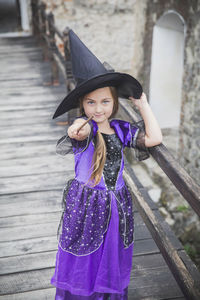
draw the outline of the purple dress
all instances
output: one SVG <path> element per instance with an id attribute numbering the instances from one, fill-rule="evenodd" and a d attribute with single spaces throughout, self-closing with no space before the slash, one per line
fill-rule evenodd
<path id="1" fill-rule="evenodd" d="M 99 184 L 93 187 L 88 183 L 91 173 L 90 168 L 96 140 L 96 133 L 98 129 L 96 122 L 90 120 L 91 130 L 89 137 L 85 140 L 80 142 L 70 138 L 66 135 L 59 140 L 57 144 L 57 152 L 62 155 L 67 154 L 72 148 L 75 159 L 75 178 L 68 181 L 63 192 L 63 212 L 58 229 L 58 248 L 54 275 L 51 279 L 51 284 L 56 286 L 56 300 L 66 299 L 73 300 L 89 299 L 94 300 L 108 299 L 117 300 L 124 300 L 128 299 L 128 287 L 132 265 L 132 260 L 134 240 L 133 238 L 134 228 L 133 211 L 131 194 L 123 179 L 123 170 L 124 166 L 123 153 L 124 147 L 133 147 L 142 146 L 141 142 L 143 135 L 141 130 L 136 126 L 128 122 L 114 119 L 109 124 L 115 131 L 114 135 L 102 134 L 106 144 L 106 160 L 101 180 Z"/>

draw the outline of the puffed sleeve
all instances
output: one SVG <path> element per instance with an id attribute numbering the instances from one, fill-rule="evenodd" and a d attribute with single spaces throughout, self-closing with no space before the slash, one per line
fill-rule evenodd
<path id="1" fill-rule="evenodd" d="M 132 142 L 130 145 L 135 151 L 135 155 L 137 160 L 140 161 L 147 159 L 150 157 L 149 151 L 147 147 L 145 145 L 145 127 L 143 119 L 138 122 L 130 124 L 132 135 Z"/>
<path id="2" fill-rule="evenodd" d="M 115 128 L 115 130 L 124 147 L 134 148 L 135 152 L 136 159 L 139 161 L 147 159 L 150 156 L 148 148 L 145 145 L 145 127 L 143 119 L 138 122 L 133 122 L 131 123 L 126 121 L 115 119 L 113 119 L 110 123 L 111 127 Z"/>
<path id="3" fill-rule="evenodd" d="M 89 121 L 90 129 L 90 133 L 86 139 L 81 141 L 79 141 L 75 139 L 70 138 L 67 133 L 68 129 L 70 125 L 66 127 L 66 134 L 57 141 L 56 148 L 56 153 L 63 156 L 67 154 L 72 153 L 77 154 L 82 152 L 86 150 L 89 144 L 93 138 L 96 134 L 97 129 L 94 122 L 91 120 Z M 80 117 L 86 119 L 88 118 L 82 117 Z"/>

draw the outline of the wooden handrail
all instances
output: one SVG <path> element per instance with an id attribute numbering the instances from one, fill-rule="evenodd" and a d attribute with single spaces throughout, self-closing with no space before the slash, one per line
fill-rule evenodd
<path id="1" fill-rule="evenodd" d="M 176 280 L 187 299 L 196 300 L 200 299 L 200 291 L 189 271 L 182 260 L 177 250 L 173 247 L 164 230 L 160 224 L 156 216 L 147 203 L 139 188 L 134 181 L 133 172 L 125 159 L 125 179 L 129 185 L 134 196 L 133 198 L 136 206 L 162 254 L 173 274 Z M 194 180 L 187 173 L 184 168 L 180 166 L 176 160 L 163 144 L 154 147 L 148 148 L 150 153 L 164 172 L 198 215 L 200 216 L 200 186 L 196 184 Z M 67 26 L 62 34 L 56 27 L 54 23 L 54 19 L 52 14 L 46 15 L 43 11 L 43 19 L 46 18 L 48 25 L 48 29 L 49 33 L 43 31 L 42 36 L 50 46 L 48 47 L 51 57 L 52 71 L 52 78 L 55 78 L 55 71 L 57 67 L 61 70 L 66 80 L 66 85 L 69 92 L 74 88 L 74 83 L 72 73 L 68 36 L 69 29 Z M 137 122 L 141 120 L 140 116 L 137 112 L 130 108 L 128 101 L 123 101 L 119 98 L 120 108 L 120 114 L 127 120 Z M 40 0 L 32 0 L 32 8 L 39 10 L 32 13 L 36 20 L 32 20 L 35 27 L 34 32 L 37 36 L 38 30 L 41 38 L 41 26 L 36 21 L 41 18 L 41 12 L 42 6 L 39 6 Z M 64 57 L 56 45 L 55 38 L 56 33 L 63 42 L 64 50 Z M 107 68 L 114 70 L 107 64 Z"/>
<path id="2" fill-rule="evenodd" d="M 130 188 L 133 195 L 133 200 L 138 210 L 150 232 L 153 238 L 161 252 L 164 258 L 181 289 L 187 299 L 196 300 L 200 299 L 200 291 L 198 286 L 196 286 L 196 283 L 183 261 L 178 252 L 172 244 L 166 234 L 158 219 L 150 207 L 134 181 L 133 172 L 125 158 L 125 167 L 124 178 Z M 198 271 L 196 268 L 196 272 L 198 275 Z"/>
<path id="3" fill-rule="evenodd" d="M 200 217 L 200 187 L 177 161 L 171 153 L 167 149 L 162 143 L 160 145 L 153 147 L 148 148 L 150 153 L 155 160 L 177 189 L 197 214 Z M 120 101 L 120 107 L 122 112 L 126 117 L 128 116 L 130 120 L 132 120 L 136 122 L 140 119 L 138 114 L 132 110 L 130 110 L 130 106 L 124 101 Z"/>

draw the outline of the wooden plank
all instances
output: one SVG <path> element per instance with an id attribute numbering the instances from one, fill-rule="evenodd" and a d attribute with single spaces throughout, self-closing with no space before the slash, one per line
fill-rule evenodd
<path id="1" fill-rule="evenodd" d="M 39 61 L 38 60 L 38 53 L 31 53 L 27 56 L 23 56 L 23 54 L 15 54 L 15 56 L 14 56 L 7 54 L 2 53 L 1 48 L 0 50 L 0 54 L 2 58 L 2 66 L 4 69 L 4 73 L 7 74 L 10 70 L 10 73 L 11 77 L 8 77 L 8 80 L 11 80 L 12 76 L 15 76 L 17 73 L 19 76 L 15 78 L 23 78 L 24 73 L 20 71 L 23 70 L 27 71 L 28 76 L 32 75 L 33 72 L 41 69 L 41 65 Z M 50 65 L 45 62 L 44 62 L 43 66 L 42 71 L 47 70 L 50 72 Z M 1 77 L 3 81 L 5 79 L 4 78 L 1 72 Z M 19 70 L 19 73 L 15 71 L 17 70 L 15 69 Z M 34 65 L 33 63 L 34 60 Z M 31 68 L 31 73 L 30 71 Z M 29 75 L 28 73 L 29 70 Z"/>
<path id="2" fill-rule="evenodd" d="M 191 260 L 190 258 L 184 250 L 180 250 L 179 253 L 180 256 L 182 260 L 190 272 L 192 275 L 193 273 L 193 278 L 195 278 L 195 284 L 198 288 L 200 285 L 200 283 L 199 270 L 198 270 L 196 265 L 195 264 L 191 264 Z"/>
<path id="3" fill-rule="evenodd" d="M 4 71 L 5 73 L 9 70 L 13 69 L 13 71 L 17 74 L 16 69 L 19 70 L 22 68 L 27 68 L 25 67 L 30 66 L 31 69 L 40 69 L 41 67 L 41 63 L 40 65 L 38 59 L 43 57 L 41 56 L 39 52 L 34 52 L 26 53 L 24 56 L 23 53 L 15 53 L 14 55 L 3 53 L 2 49 L 0 49 L 0 54 L 2 58 L 2 66 L 4 67 Z M 44 68 L 49 68 L 50 70 L 50 65 L 47 65 L 45 61 L 43 65 Z M 19 77 L 23 76 L 23 73 L 18 73 Z M 30 74 L 32 73 L 30 72 L 29 72 Z M 16 67 L 15 69 L 13 68 Z M 12 73 L 11 76 L 13 75 Z M 34 61 L 34 65 L 33 63 Z"/>
<path id="4" fill-rule="evenodd" d="M 12 113 L 11 111 L 4 113 L 2 113 L 2 120 L 1 118 L 0 123 L 2 130 L 5 128 L 9 128 L 10 126 L 11 130 L 14 126 L 18 127 L 21 126 L 21 127 L 29 125 L 33 125 L 36 123 L 40 124 L 42 128 L 45 124 L 48 124 L 57 127 L 62 127 L 60 126 L 55 123 L 59 120 L 54 121 L 52 120 L 53 110 L 52 108 L 52 114 L 50 113 L 46 113 L 45 109 L 41 109 L 37 110 L 38 109 L 33 109 L 31 115 L 31 111 L 27 110 L 22 112 L 20 111 L 15 111 Z M 67 119 L 66 114 L 64 118 L 66 122 Z M 15 117 L 16 114 L 16 119 Z"/>
<path id="5" fill-rule="evenodd" d="M 17 80 L 15 80 L 14 85 L 9 84 L 3 88 L 2 89 L 2 93 L 5 94 L 12 96 L 23 95 L 31 96 L 32 95 L 34 97 L 39 94 L 47 93 L 47 95 L 52 93 L 54 95 L 59 94 L 65 91 L 66 92 L 67 91 L 66 87 L 61 78 L 61 82 L 59 86 L 54 86 L 34 85 L 33 87 L 31 84 L 27 90 L 27 87 L 22 84 L 20 86 L 16 84 L 17 82 Z"/>
<path id="6" fill-rule="evenodd" d="M 34 69 L 35 64 L 39 63 L 38 59 L 42 59 L 42 51 L 37 49 L 38 48 L 26 48 L 19 46 L 20 47 L 15 47 L 13 48 L 17 51 L 13 53 L 8 51 L 8 47 L 0 47 L 0 54 L 3 59 L 4 57 L 4 63 L 10 64 L 9 63 L 9 61 L 15 61 L 15 63 L 18 67 L 18 63 L 21 62 L 21 61 L 16 61 L 17 59 L 22 60 L 22 62 L 23 64 L 23 61 L 29 61 L 34 59 L 34 63 L 35 61 L 34 65 L 32 60 L 32 66 Z M 21 52 L 20 50 L 17 50 L 21 48 Z M 37 62 L 36 60 L 37 58 Z M 9 68 L 9 65 L 8 66 Z"/>
<path id="7" fill-rule="evenodd" d="M 34 52 L 26 53 L 29 55 L 23 55 L 23 53 L 16 53 L 13 55 L 7 54 L 2 52 L 0 48 L 0 54 L 2 58 L 2 67 L 3 65 L 5 71 L 3 72 L 7 73 L 10 69 L 13 73 L 17 74 L 16 69 L 20 71 L 23 68 L 27 68 L 29 65 L 29 74 L 31 75 L 30 69 L 33 70 L 40 69 L 41 67 L 41 65 L 38 60 L 41 56 L 42 59 L 42 54 L 39 58 L 38 55 L 40 55 L 40 53 Z M 50 65 L 47 65 L 46 62 L 44 62 L 43 67 L 47 69 L 47 68 L 50 69 Z M 17 78 L 21 78 L 23 75 L 23 73 L 18 73 L 19 77 Z M 11 73 L 10 75 L 12 76 L 15 75 Z M 34 65 L 33 63 L 34 61 Z"/>
<path id="8" fill-rule="evenodd" d="M 28 300 L 26 299 L 35 300 L 47 300 L 54 299 L 55 293 L 55 288 L 52 287 L 52 288 L 45 289 L 32 291 L 28 292 L 18 293 L 17 294 L 15 293 L 10 295 L 6 295 L 0 296 L 0 299 L 3 300 Z"/>
<path id="9" fill-rule="evenodd" d="M 44 93 L 46 92 L 35 95 L 33 96 L 29 95 L 29 96 L 21 94 L 19 98 L 19 95 L 5 95 L 4 97 L 4 101 L 2 101 L 1 106 L 1 108 L 5 107 L 9 104 L 10 105 L 16 106 L 20 105 L 24 107 L 24 106 L 28 105 L 28 106 L 32 104 L 32 102 L 40 104 L 42 104 L 45 102 L 52 102 L 54 103 L 60 100 L 62 100 L 62 96 L 64 99 L 65 94 L 64 92 L 56 95 L 54 95 L 51 93 Z M 50 113 L 48 111 L 48 110 L 46 110 L 46 114 Z M 23 110 L 22 111 L 23 113 Z"/>
<path id="10" fill-rule="evenodd" d="M 20 132 L 19 128 L 21 127 L 21 130 L 23 135 L 27 135 L 27 133 L 23 131 L 26 131 L 24 130 L 30 131 L 32 126 L 32 130 L 37 129 L 38 127 L 34 121 L 34 116 L 32 116 L 29 120 L 21 122 L 19 116 L 21 114 L 19 110 L 19 114 L 15 122 L 14 120 L 9 118 L 11 116 L 11 112 L 8 112 L 9 115 L 7 119 L 6 118 L 1 120 L 2 126 L 2 130 L 1 137 L 5 139 L 5 143 L 6 143 L 5 134 L 8 133 L 8 139 L 11 135 L 12 137 L 15 133 L 16 132 Z M 44 110 L 45 109 L 39 110 L 38 115 L 36 109 L 35 112 L 35 118 L 38 119 L 38 125 L 40 125 L 41 131 L 41 134 L 52 131 L 52 136 L 55 132 L 57 133 L 61 132 L 61 131 L 66 129 L 66 125 L 64 126 L 58 125 L 57 122 L 58 120 L 54 121 L 52 120 L 52 116 L 54 110 L 51 107 L 52 114 L 49 111 L 49 115 L 43 114 Z M 37 132 L 37 134 L 40 134 L 40 132 Z M 17 113 L 17 111 L 12 113 Z M 65 119 L 66 121 L 66 117 L 65 115 Z M 8 122 L 11 121 L 11 123 Z"/>
<path id="11" fill-rule="evenodd" d="M 135 225 L 135 239 L 138 240 L 151 239 L 152 237 L 148 230 L 146 226 L 139 226 Z M 176 236 L 172 233 L 169 233 L 165 235 L 167 236 L 169 240 L 175 248 L 176 249 L 183 249 L 183 248 L 182 244 L 178 240 Z M 143 249 L 139 250 L 142 251 L 142 250 Z M 162 226 L 162 223 L 161 224 Z"/>
<path id="12" fill-rule="evenodd" d="M 46 268 L 48 269 L 44 269 L 26 272 L 14 274 L 11 274 L 2 276 L 0 283 L 0 295 L 10 294 L 24 292 L 33 290 L 44 289 L 50 288 L 52 286 L 50 282 L 50 278 L 53 276 L 54 268 Z"/>
<path id="13" fill-rule="evenodd" d="M 12 126 L 4 127 L 4 129 L 0 134 L 0 138 L 4 140 L 7 138 L 16 137 L 20 137 L 20 135 L 23 137 L 38 135 L 44 135 L 50 133 L 56 137 L 61 134 L 61 126 L 51 126 L 51 124 L 47 123 L 48 124 L 43 124 L 42 126 L 39 124 L 24 125 L 19 127 L 15 126 Z"/>
<path id="14" fill-rule="evenodd" d="M 30 254 L 20 255 L 10 257 L 6 257 L 0 258 L 1 269 L 0 270 L 0 274 L 8 274 L 38 269 L 50 267 L 54 267 L 57 250 L 56 251 L 44 252 Z M 133 260 L 133 271 L 132 271 L 135 276 L 141 276 L 141 274 L 150 274 L 154 272 L 154 269 L 158 269 L 166 267 L 167 268 L 165 261 L 160 253 L 152 254 L 140 255 L 138 256 L 134 255 Z"/>
<path id="15" fill-rule="evenodd" d="M 36 174 L 24 176 L 14 177 L 4 178 L 3 186 L 2 186 L 0 191 L 0 195 L 21 193 L 39 191 L 44 191 L 62 188 L 67 181 L 68 180 L 73 177 L 72 174 L 72 170 L 68 170 L 70 171 L 41 174 Z M 66 169 L 67 171 L 67 167 L 66 165 Z"/>
<path id="16" fill-rule="evenodd" d="M 152 255 L 139 256 L 133 257 L 133 267 L 131 273 L 129 288 L 129 296 L 132 299 L 148 299 L 152 297 L 152 299 L 169 299 L 175 297 L 184 297 L 178 286 L 175 280 L 171 275 L 171 273 L 168 268 L 164 259 L 161 254 L 150 254 Z"/>
<path id="17" fill-rule="evenodd" d="M 142 240 L 143 236 L 145 238 L 152 237 L 151 234 L 145 224 L 144 221 L 139 213 L 138 212 L 134 214 L 134 220 L 137 225 L 136 226 L 135 235 L 137 239 L 141 238 Z M 172 231 L 170 227 L 167 223 L 163 218 L 158 210 L 154 210 L 154 215 L 156 216 L 165 232 L 167 237 L 172 238 L 173 238 L 174 241 L 177 240 L 176 244 L 176 248 L 179 249 L 183 249 L 183 245 L 181 243 L 177 238 L 173 231 Z"/>
<path id="18" fill-rule="evenodd" d="M 72 154 L 68 155 L 68 157 L 64 157 L 60 156 L 55 154 L 56 155 L 50 155 L 34 157 L 30 160 L 29 158 L 23 159 L 16 159 L 8 161 L 2 161 L 0 167 L 0 177 L 9 177 L 12 173 L 12 177 L 15 176 L 22 176 L 34 174 L 41 174 L 45 172 L 48 173 L 52 172 L 65 171 L 67 165 L 67 170 L 74 170 L 74 158 Z M 34 154 L 37 155 L 37 153 Z"/>
<path id="19" fill-rule="evenodd" d="M 160 251 L 157 246 L 153 239 L 152 238 L 142 239 L 137 240 L 135 237 L 134 248 L 134 256 L 142 256 L 147 254 L 160 253 Z M 170 242 L 173 244 L 174 248 L 179 249 L 179 243 L 177 243 L 177 239 L 175 239 L 172 237 L 170 237 Z"/>
<path id="20" fill-rule="evenodd" d="M 55 222 L 51 222 L 49 218 L 49 222 L 42 224 L 42 223 L 23 226 L 9 227 L 1 228 L 0 235 L 0 243 L 2 243 L 12 241 L 13 243 L 18 240 L 31 239 L 41 237 L 51 236 L 56 235 L 57 231 L 58 223 L 59 219 Z M 37 219 L 37 215 L 35 215 L 35 222 Z"/>
<path id="21" fill-rule="evenodd" d="M 57 250 L 55 251 L 43 252 L 30 254 L 20 255 L 10 257 L 6 257 L 0 258 L 0 266 L 1 264 L 0 274 L 9 274 L 13 273 L 26 271 L 50 267 L 54 267 L 55 263 L 56 256 Z M 162 268 L 167 266 L 161 254 L 157 252 L 157 254 L 146 255 L 140 256 L 133 256 L 133 274 L 141 275 L 141 272 L 146 272 L 146 269 L 150 273 L 156 268 Z"/>
<path id="22" fill-rule="evenodd" d="M 132 271 L 133 275 L 137 276 L 141 276 L 147 270 L 148 273 L 151 273 L 152 271 L 153 270 L 157 268 L 157 269 L 164 268 L 164 267 L 168 268 L 166 263 L 161 253 L 156 253 L 154 254 L 148 255 L 134 256 L 132 261 L 133 267 Z"/>
<path id="23" fill-rule="evenodd" d="M 184 299 L 188 300 L 183 296 L 183 297 L 179 297 L 173 298 L 175 297 L 171 298 L 170 296 L 170 298 L 168 297 L 163 299 L 168 300 L 186 300 Z M 152 298 L 152 300 L 153 300 L 153 299 Z"/>
<path id="24" fill-rule="evenodd" d="M 50 219 L 51 214 L 47 214 L 46 218 L 46 222 L 42 221 L 43 222 L 37 222 L 37 215 L 32 216 L 32 221 L 33 223 L 29 225 L 25 223 L 24 224 L 23 226 L 17 226 L 11 227 L 12 225 L 8 227 L 4 227 L 1 229 L 0 236 L 0 242 L 6 242 L 12 240 L 12 241 L 40 237 L 50 236 L 57 233 L 56 232 L 58 226 L 58 222 L 60 219 L 61 214 L 57 215 L 57 217 L 55 221 L 54 221 Z M 149 238 L 151 239 L 152 238 L 142 232 L 141 235 L 135 235 L 135 239 L 136 241 L 141 240 L 145 240 Z M 176 242 L 177 240 L 173 238 L 175 237 L 169 237 L 172 243 L 176 245 L 176 248 L 180 245 Z M 136 225 L 136 232 L 138 232 L 137 227 Z M 35 223 L 34 220 L 34 216 L 35 218 Z M 49 215 L 49 220 L 48 218 Z M 137 244 L 136 247 L 137 249 Z"/>
<path id="25" fill-rule="evenodd" d="M 19 76 L 19 74 L 15 72 L 15 68 L 10 68 L 5 72 L 0 76 L 0 82 L 7 81 L 19 80 L 19 79 L 21 80 L 40 79 L 41 77 L 40 71 L 36 68 L 33 68 L 32 69 L 30 63 L 28 66 L 28 63 L 26 67 L 24 66 L 18 67 L 18 71 L 21 72 L 22 75 Z M 31 72 L 30 73 L 30 68 L 31 68 Z M 4 65 L 1 66 L 4 67 Z M 50 77 L 50 74 L 49 75 Z"/>
<path id="26" fill-rule="evenodd" d="M 136 287 L 134 291 L 136 295 L 145 296 L 143 295 L 151 290 L 151 293 L 148 294 L 148 297 L 152 295 L 152 291 L 157 292 L 157 295 L 160 294 L 175 296 L 182 296 L 182 294 L 178 288 L 176 282 L 171 276 L 171 274 L 166 266 L 159 267 L 156 269 L 154 266 L 153 273 L 151 268 L 140 268 L 140 271 L 134 273 L 134 270 L 132 271 L 129 288 L 129 295 L 131 295 L 132 287 Z M 47 288 L 51 286 L 50 283 L 50 279 L 52 276 L 55 268 L 46 268 L 48 269 L 35 270 L 26 272 L 7 275 L 3 276 L 0 285 L 2 291 L 3 289 L 3 294 L 10 293 L 23 292 L 31 290 L 35 290 L 43 288 Z M 166 291 L 170 288 L 170 292 Z M 142 290 L 142 295 L 140 294 Z M 135 299 L 140 299 L 139 297 Z"/>
<path id="27" fill-rule="evenodd" d="M 0 243 L 0 249 L 1 257 L 5 257 L 21 255 L 35 253 L 40 252 L 53 251 L 57 250 L 57 244 L 58 246 L 56 235 L 53 236 L 36 238 L 24 240 L 14 241 L 16 242 L 11 241 L 2 243 Z"/>
<path id="28" fill-rule="evenodd" d="M 0 139 L 0 144 L 8 144 L 8 145 L 16 143 L 22 143 L 35 142 L 39 142 L 48 141 L 46 142 L 58 140 L 58 138 L 54 135 L 50 133 L 50 130 L 49 133 L 44 133 L 42 136 L 42 134 L 34 136 L 24 136 L 14 137 L 4 138 Z"/>
<path id="29" fill-rule="evenodd" d="M 52 103 L 47 101 L 40 104 L 39 104 L 32 102 L 29 101 L 27 104 L 21 105 L 9 105 L 1 107 L 0 106 L 0 111 L 7 112 L 7 111 L 11 111 L 26 110 L 24 111 L 31 109 L 45 109 L 50 111 L 50 109 L 55 107 L 55 103 Z"/>
<path id="30" fill-rule="evenodd" d="M 18 87 L 17 85 L 5 87 L 1 89 L 1 95 L 4 96 L 14 96 L 14 97 L 18 96 L 36 97 L 36 96 L 45 95 L 45 93 L 48 98 L 48 95 L 55 95 L 55 96 L 66 92 L 66 86 L 62 84 L 58 85 L 60 86 L 45 86 L 41 85 L 35 86 L 30 86 L 27 90 L 27 87 L 22 86 Z"/>
<path id="31" fill-rule="evenodd" d="M 138 298 L 135 299 L 142 299 L 147 296 L 153 299 L 173 299 L 177 294 L 178 289 L 178 294 L 181 298 L 185 299 L 180 291 L 179 287 L 177 285 L 176 281 L 172 278 L 169 270 L 164 259 L 160 253 L 158 254 L 154 254 L 141 256 L 137 256 L 133 257 L 133 266 L 131 274 L 131 281 L 129 286 L 130 288 L 130 295 L 134 295 L 139 293 Z M 170 277 L 163 280 L 159 278 L 156 280 L 153 275 L 159 275 L 164 271 Z M 141 278 L 141 283 L 142 287 L 136 285 L 134 277 Z M 150 276 L 154 282 L 148 282 Z M 170 289 L 170 294 L 167 290 L 167 287 Z M 167 286 L 166 285 L 167 282 Z"/>
<path id="32" fill-rule="evenodd" d="M 13 88 L 13 84 L 19 91 L 22 86 L 28 88 L 31 86 L 31 87 L 38 86 L 42 85 L 43 84 L 43 80 L 41 78 L 41 77 L 37 79 L 34 78 L 30 80 L 30 79 L 28 80 L 24 79 L 16 81 L 1 81 L 1 87 L 2 89 L 6 88 L 10 88 L 11 90 L 11 82 L 12 84 L 12 90 Z"/>
<path id="33" fill-rule="evenodd" d="M 52 236 L 42 237 L 23 240 L 18 240 L 14 242 L 10 241 L 2 243 L 0 243 L 0 249 L 1 257 L 17 256 L 18 255 L 29 254 L 39 252 L 53 251 L 57 249 L 57 241 L 56 234 Z M 145 240 L 141 240 L 135 241 L 134 247 L 134 251 L 133 256 L 141 256 L 149 254 L 157 253 L 161 253 L 160 252 L 154 241 L 151 239 L 147 239 Z"/>
<path id="34" fill-rule="evenodd" d="M 22 112 L 19 107 L 21 106 L 23 108 L 27 106 L 26 105 L 30 106 L 30 104 L 33 108 L 33 104 L 41 105 L 44 104 L 44 102 L 49 103 L 47 102 L 52 103 L 59 104 L 66 95 L 65 91 L 62 92 L 55 95 L 52 93 L 50 96 L 49 94 L 42 91 L 37 91 L 39 92 L 32 95 L 20 94 L 22 95 L 17 95 L 17 91 L 10 92 L 12 91 L 10 90 L 9 89 L 9 93 L 5 90 L 2 91 L 3 95 L 2 96 L 4 99 L 3 105 L 1 105 L 2 117 L 3 115 L 5 120 L 6 116 L 4 112 L 4 110 L 8 112 L 9 112 L 9 110 L 5 108 L 10 105 L 11 106 L 16 107 L 16 109 L 12 112 L 16 114 L 16 111 L 19 111 L 19 113 L 23 113 L 23 109 L 22 110 Z M 46 108 L 46 113 L 49 113 L 47 109 Z M 45 108 L 41 106 L 41 110 L 43 108 Z M 37 110 L 37 105 L 36 108 Z"/>
<path id="35" fill-rule="evenodd" d="M 18 215 L 14 215 L 9 217 L 2 217 L 0 220 L 0 226 L 3 232 L 3 228 L 7 228 L 7 230 L 10 230 L 10 228 L 15 227 L 17 231 L 17 228 L 22 229 L 21 227 L 23 227 L 38 224 L 44 224 L 52 222 L 58 222 L 61 216 L 62 207 L 61 206 L 61 197 L 57 199 L 57 209 L 56 211 L 54 206 L 54 211 L 50 212 L 40 213 L 36 213 L 32 211 L 33 210 L 29 208 L 29 214 L 28 215 L 24 215 L 21 210 L 21 206 L 19 211 L 19 204 L 18 207 L 18 211 L 15 205 L 15 213 L 17 212 Z M 40 208 L 41 200 L 38 207 L 38 211 Z M 28 209 L 28 205 L 26 205 L 27 207 L 27 211 Z M 0 208 L 1 210 L 1 206 L 0 204 Z M 30 214 L 31 211 L 32 214 Z M 11 233 L 10 231 L 9 234 Z"/>
<path id="36" fill-rule="evenodd" d="M 141 189 L 140 187 L 140 191 L 141 193 L 145 199 L 145 200 L 152 210 L 158 210 L 158 208 L 156 204 L 156 203 L 153 202 L 148 193 L 147 189 L 142 187 Z M 133 202 L 133 204 L 134 212 L 137 213 L 138 211 L 138 209 L 136 205 L 135 206 Z M 138 186 L 139 188 L 139 185 Z"/>
<path id="37" fill-rule="evenodd" d="M 172 283 L 171 281 L 167 282 L 163 282 L 169 278 L 165 276 L 165 272 L 163 271 L 164 272 L 159 275 L 155 276 L 149 276 L 145 278 L 145 283 L 145 284 L 140 283 L 144 278 L 137 278 L 130 281 L 128 292 L 128 297 L 132 300 L 161 300 L 174 299 L 179 300 L 186 299 L 188 298 L 183 297 L 181 292 L 177 287 L 176 282 Z M 137 286 L 140 284 L 140 287 Z"/>
<path id="38" fill-rule="evenodd" d="M 11 50 L 10 45 L 10 41 L 7 46 L 4 44 L 0 46 L 0 55 L 3 56 L 3 54 L 7 54 L 7 56 L 6 57 L 9 62 L 10 57 L 17 58 L 15 57 L 22 56 L 20 57 L 25 58 L 29 56 L 30 55 L 36 54 L 38 59 L 38 55 L 42 54 L 42 49 L 40 48 L 34 47 L 36 46 L 30 47 L 23 47 L 23 44 L 15 45 L 14 46 L 15 51 L 13 52 L 9 50 Z M 1 39 L 2 41 L 2 38 Z"/>
<path id="39" fill-rule="evenodd" d="M 35 109 L 19 111 L 13 111 L 1 112 L 1 114 L 0 125 L 2 129 L 9 126 L 12 128 L 14 126 L 32 125 L 37 123 L 43 126 L 43 124 L 50 124 L 54 126 L 61 127 L 61 126 L 56 125 L 57 119 L 56 121 L 52 121 L 53 111 L 52 114 L 48 112 L 44 108 L 40 109 L 35 108 Z M 67 120 L 67 118 L 65 115 L 65 120 Z M 56 106 L 56 101 L 55 104 Z"/>
<path id="40" fill-rule="evenodd" d="M 56 143 L 58 139 L 57 137 L 57 139 L 49 141 L 49 140 L 40 141 L 23 143 L 14 143 L 13 142 L 12 147 L 8 147 L 8 144 L 2 144 L 0 148 L 1 162 L 5 160 L 22 159 L 30 158 L 34 157 L 36 153 L 42 158 L 46 155 L 58 156 L 59 158 L 63 156 L 56 154 Z M 62 135 L 62 133 L 58 136 L 61 137 L 64 135 L 64 131 Z M 14 152 L 13 150 L 14 147 Z"/>
<path id="41" fill-rule="evenodd" d="M 0 271 L 0 275 L 6 275 L 14 273 L 29 271 L 42 269 L 51 267 L 51 268 L 55 267 L 56 257 L 56 255 L 57 251 L 48 251 L 50 252 L 46 252 L 36 253 L 30 254 L 20 255 L 9 257 L 0 258 L 0 264 L 1 266 Z"/>
<path id="42" fill-rule="evenodd" d="M 17 215 L 15 209 L 15 214 L 13 213 L 14 211 L 9 212 L 8 210 L 6 213 L 6 209 L 9 208 L 11 209 L 12 203 L 14 206 L 18 204 L 18 210 L 20 207 L 20 210 L 22 214 L 30 214 L 33 212 L 35 213 L 52 212 L 54 205 L 57 205 L 58 197 L 60 198 L 62 191 L 64 187 L 64 183 L 63 186 L 55 187 L 57 188 L 49 190 L 41 191 L 37 191 L 30 193 L 23 193 L 25 192 L 4 195 L 0 197 L 0 206 L 1 204 L 0 215 L 1 217 L 5 216 L 12 216 Z M 38 204 L 40 204 L 40 208 L 38 210 Z"/>

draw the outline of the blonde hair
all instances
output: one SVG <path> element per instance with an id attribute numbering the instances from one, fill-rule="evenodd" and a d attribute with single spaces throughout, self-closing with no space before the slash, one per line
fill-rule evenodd
<path id="1" fill-rule="evenodd" d="M 106 145 L 103 137 L 99 130 L 98 129 L 96 136 L 96 141 L 95 150 L 93 154 L 92 163 L 91 169 L 92 171 L 89 181 L 91 182 L 93 187 L 99 183 L 100 182 L 103 171 L 104 166 L 106 159 Z M 112 113 L 109 119 L 111 118 L 117 113 L 118 109 L 118 98 L 117 91 L 115 87 L 110 86 L 109 88 L 113 99 L 114 100 Z M 84 115 L 83 102 L 84 96 L 80 98 L 80 113 Z"/>

